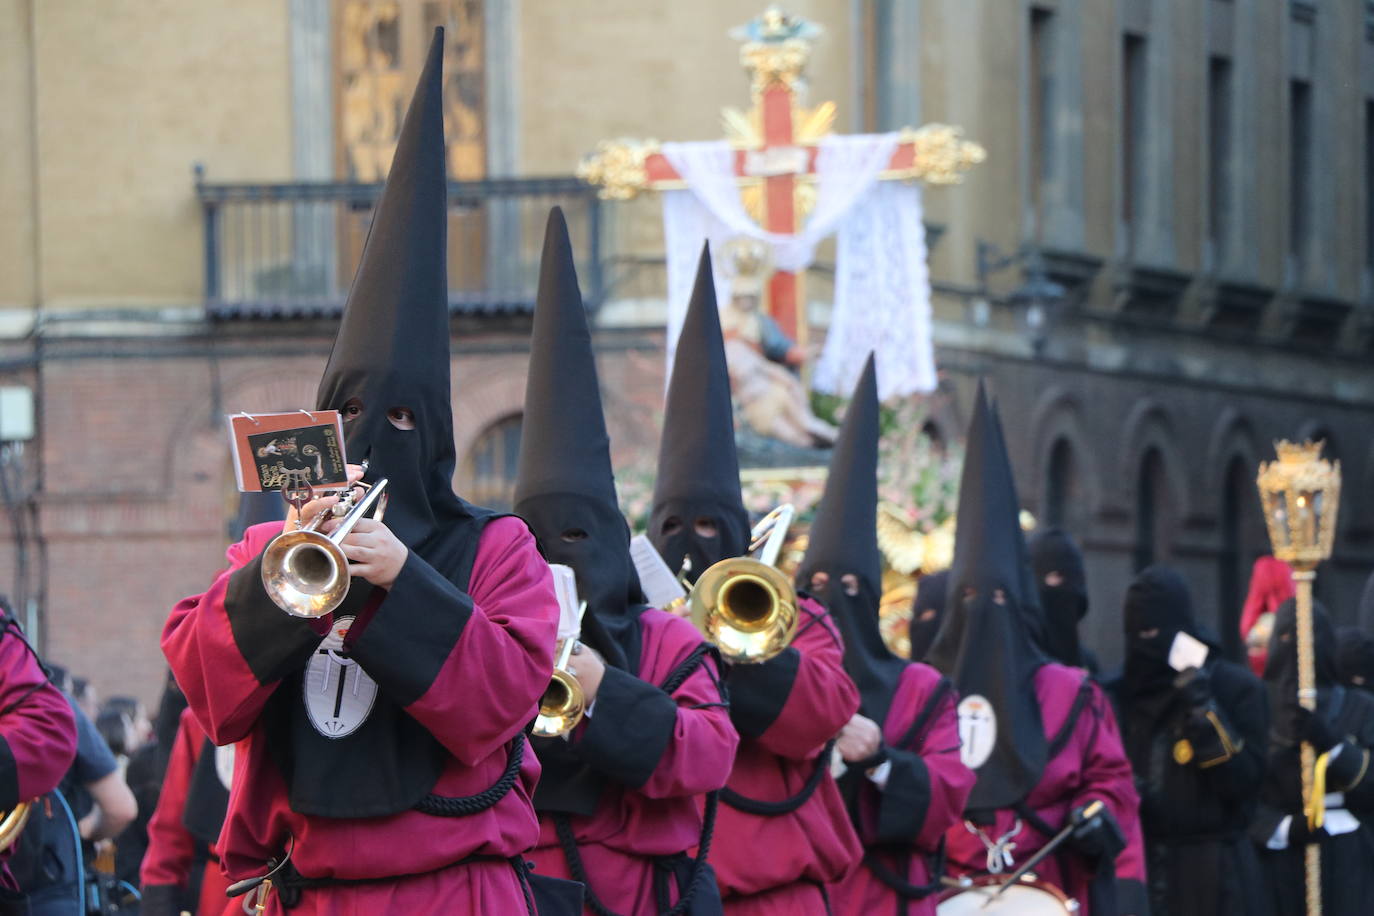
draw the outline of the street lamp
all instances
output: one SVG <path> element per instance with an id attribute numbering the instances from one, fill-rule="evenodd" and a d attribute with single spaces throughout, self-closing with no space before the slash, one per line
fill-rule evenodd
<path id="1" fill-rule="evenodd" d="M 988 298 L 988 280 L 991 275 L 1016 264 L 1021 264 L 1024 278 L 1022 283 L 1008 294 L 1005 301 L 1011 305 L 1021 308 L 1021 321 L 1037 357 L 1043 355 L 1055 314 L 1067 295 L 1066 288 L 1049 277 L 1042 254 L 1036 247 L 1024 246 L 1010 254 L 1005 254 L 993 244 L 979 240 L 976 249 L 976 267 L 980 302 Z"/>
<path id="2" fill-rule="evenodd" d="M 1312 627 L 1312 588 L 1316 567 L 1331 555 L 1337 520 L 1341 482 L 1339 462 L 1331 463 L 1320 458 L 1323 442 L 1306 442 L 1300 445 L 1281 440 L 1274 445 L 1279 459 L 1260 466 L 1257 483 L 1274 556 L 1290 564 L 1296 589 L 1299 704 L 1309 710 L 1315 710 L 1317 703 Z M 1308 916 L 1318 916 L 1321 912 L 1320 845 L 1310 842 L 1306 847 L 1306 895 Z M 1322 801 L 1313 797 L 1315 754 L 1313 746 L 1305 742 L 1301 745 L 1302 783 L 1306 811 Z"/>

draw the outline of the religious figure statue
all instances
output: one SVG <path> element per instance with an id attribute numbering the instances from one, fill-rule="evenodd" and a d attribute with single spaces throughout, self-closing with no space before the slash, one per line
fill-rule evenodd
<path id="1" fill-rule="evenodd" d="M 720 316 L 732 389 L 743 422 L 758 435 L 803 448 L 832 446 L 838 431 L 835 426 L 815 416 L 810 407 L 809 395 L 799 373 L 807 357 L 806 350 L 785 334 L 777 322 L 762 307 L 763 292 L 772 268 L 767 244 L 741 236 L 724 245 L 723 267 L 730 279 L 730 292 Z"/>

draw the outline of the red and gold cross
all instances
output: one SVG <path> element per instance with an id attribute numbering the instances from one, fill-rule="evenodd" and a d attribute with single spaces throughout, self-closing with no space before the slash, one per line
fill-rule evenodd
<path id="1" fill-rule="evenodd" d="M 748 112 L 725 107 L 723 117 L 727 138 L 735 150 L 735 172 L 746 210 L 764 230 L 778 234 L 796 234 L 814 205 L 816 193 L 816 160 L 821 139 L 832 132 L 836 106 L 830 101 L 809 109 L 800 105 L 799 86 L 818 27 L 771 6 L 762 15 L 731 33 L 744 41 L 740 60 L 751 77 L 753 106 Z M 604 199 L 628 200 L 644 190 L 683 189 L 687 185 L 661 152 L 658 142 L 621 139 L 603 142 L 578 168 L 579 176 L 600 187 Z M 986 158 L 982 146 L 963 139 L 959 128 L 930 123 L 918 129 L 903 128 L 898 145 L 879 180 L 917 180 L 934 185 L 959 183 L 964 171 Z M 775 271 L 768 286 L 768 311 L 794 340 L 804 338 L 802 307 L 799 299 L 800 279 L 796 273 Z"/>

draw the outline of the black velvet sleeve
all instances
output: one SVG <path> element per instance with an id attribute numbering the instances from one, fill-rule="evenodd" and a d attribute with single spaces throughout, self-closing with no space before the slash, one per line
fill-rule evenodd
<path id="1" fill-rule="evenodd" d="M 389 695 L 403 706 L 410 705 L 426 693 L 450 656 L 473 612 L 473 600 L 422 558 L 411 552 L 395 582 L 364 631 L 352 646 L 352 655 Z"/>
<path id="2" fill-rule="evenodd" d="M 12 750 L 6 738 L 0 737 L 0 811 L 7 811 L 13 809 L 19 802 L 19 791 L 17 763 Z"/>
<path id="3" fill-rule="evenodd" d="M 262 584 L 260 556 L 230 575 L 225 597 L 225 608 L 236 645 L 260 685 L 272 684 L 305 665 L 323 638 L 313 630 L 308 620 L 288 614 L 269 598 Z"/>
<path id="4" fill-rule="evenodd" d="M 677 706 L 672 697 L 658 688 L 618 668 L 606 667 L 597 695 L 594 712 L 576 747 L 583 760 L 605 775 L 630 788 L 637 788 L 645 784 L 653 773 L 671 738 L 676 724 Z"/>
<path id="5" fill-rule="evenodd" d="M 923 759 L 915 752 L 888 747 L 887 758 L 891 765 L 886 784 L 879 794 L 877 842 L 913 843 L 923 826 L 931 800 L 931 785 L 929 772 Z"/>
<path id="6" fill-rule="evenodd" d="M 1199 717 L 1197 729 L 1191 729 L 1190 740 L 1206 739 L 1196 750 L 1194 759 L 1213 791 L 1226 798 L 1247 799 L 1257 795 L 1264 777 L 1268 748 L 1269 718 L 1267 694 L 1260 680 L 1239 666 L 1225 663 L 1217 665 L 1211 676 L 1214 700 L 1212 717 Z"/>
<path id="7" fill-rule="evenodd" d="M 756 738 L 764 734 L 777 719 L 786 703 L 798 674 L 801 656 L 796 647 L 790 647 L 768 661 L 760 664 L 743 664 L 730 667 L 727 683 L 730 694 L 730 717 L 740 735 L 745 738 Z"/>

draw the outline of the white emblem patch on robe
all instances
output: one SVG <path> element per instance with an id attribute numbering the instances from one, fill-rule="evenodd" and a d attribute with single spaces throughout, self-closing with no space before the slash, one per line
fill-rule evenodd
<path id="1" fill-rule="evenodd" d="M 235 755 L 235 744 L 229 744 L 222 746 L 216 746 L 214 761 L 217 776 L 226 790 L 232 790 L 232 780 Z"/>
<path id="2" fill-rule="evenodd" d="M 962 762 L 971 769 L 978 769 L 989 759 L 995 746 L 997 734 L 996 714 L 991 704 L 982 696 L 973 694 L 962 698 L 957 708 L 961 746 L 960 752 Z"/>
<path id="3" fill-rule="evenodd" d="M 337 619 L 330 632 L 320 644 L 307 667 L 303 685 L 304 701 L 310 721 L 319 733 L 330 738 L 342 738 L 354 732 L 363 724 L 373 707 L 378 691 L 377 684 L 358 663 L 342 652 L 345 638 L 355 618 L 350 616 Z"/>

